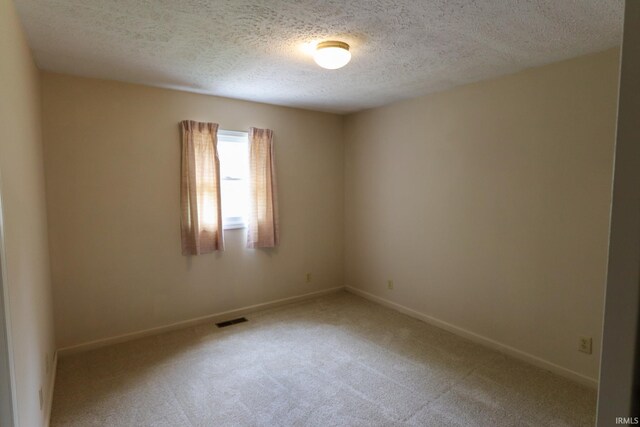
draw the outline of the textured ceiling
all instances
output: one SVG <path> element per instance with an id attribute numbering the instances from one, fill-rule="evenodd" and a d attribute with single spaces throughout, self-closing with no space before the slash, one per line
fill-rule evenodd
<path id="1" fill-rule="evenodd" d="M 269 103 L 337 112 L 349 112 L 375 106 L 620 45 L 623 9 L 623 0 L 239 0 L 16 0 L 38 66 L 45 70 L 173 88 Z M 319 68 L 303 48 L 306 43 L 328 39 L 344 40 L 352 46 L 353 59 L 345 68 L 333 71 Z"/>

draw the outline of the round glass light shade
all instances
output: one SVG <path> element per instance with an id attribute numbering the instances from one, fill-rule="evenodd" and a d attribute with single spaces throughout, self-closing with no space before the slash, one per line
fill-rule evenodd
<path id="1" fill-rule="evenodd" d="M 337 69 L 346 65 L 351 60 L 351 54 L 349 51 L 349 46 L 347 43 L 336 41 L 326 41 L 318 44 L 314 53 L 314 61 L 320 66 L 327 69 Z"/>

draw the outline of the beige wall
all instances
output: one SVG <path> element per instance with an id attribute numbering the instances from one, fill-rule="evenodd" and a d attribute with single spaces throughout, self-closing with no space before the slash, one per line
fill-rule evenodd
<path id="1" fill-rule="evenodd" d="M 56 328 L 59 348 L 273 300 L 343 285 L 343 169 L 342 116 L 121 83 L 43 73 L 43 127 Z M 280 200 L 281 244 L 277 250 L 245 250 L 245 230 L 226 230 L 226 252 L 188 258 L 181 255 L 179 201 L 180 140 L 177 123 L 184 119 L 218 122 L 223 130 L 246 130 L 251 126 L 273 129 Z M 305 272 L 312 273 L 312 283 L 305 283 Z"/>
<path id="2" fill-rule="evenodd" d="M 37 72 L 11 0 L 0 0 L 0 127 L 2 134 L 0 141 L 0 166 L 6 261 L 5 269 L 9 298 L 10 315 L 18 406 L 18 418 L 21 426 L 43 426 L 45 421 L 45 412 L 40 409 L 38 392 L 41 387 L 48 400 L 51 377 L 46 371 L 45 355 L 53 356 L 54 346 L 53 322 L 49 276 L 50 272 L 48 255 L 40 119 L 40 90 Z"/>
<path id="3" fill-rule="evenodd" d="M 350 285 L 595 380 L 598 373 L 606 261 L 618 73 L 618 50 L 612 50 L 559 63 L 348 116 L 345 126 L 346 144 L 345 283 Z M 594 337 L 593 355 L 577 352 L 578 337 L 582 335 Z M 395 290 L 387 290 L 387 279 L 395 280 Z"/>

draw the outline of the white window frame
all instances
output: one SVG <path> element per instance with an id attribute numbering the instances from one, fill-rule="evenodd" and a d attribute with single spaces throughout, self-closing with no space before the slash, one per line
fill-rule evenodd
<path id="1" fill-rule="evenodd" d="M 248 132 L 219 129 L 217 133 L 218 141 L 224 140 L 224 142 L 238 143 L 247 144 L 247 157 L 248 155 Z M 240 229 L 248 227 L 243 217 L 227 217 L 223 216 L 223 230 L 234 229 Z M 224 210 L 224 191 L 221 197 Z M 221 176 L 220 180 L 225 182 L 225 178 Z M 249 178 L 247 175 L 247 181 Z M 222 182 L 221 183 L 221 189 L 222 187 Z"/>

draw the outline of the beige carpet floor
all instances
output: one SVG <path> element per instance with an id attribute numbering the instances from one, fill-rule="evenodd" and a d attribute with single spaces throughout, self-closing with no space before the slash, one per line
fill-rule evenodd
<path id="1" fill-rule="evenodd" d="M 406 316 L 345 292 L 341 292 L 301 303 L 248 315 L 249 322 L 220 329 L 208 324 L 103 348 L 62 358 L 59 363 L 53 405 L 52 426 L 369 426 L 593 426 L 596 396 L 594 391 L 545 371 L 513 359 Z"/>

